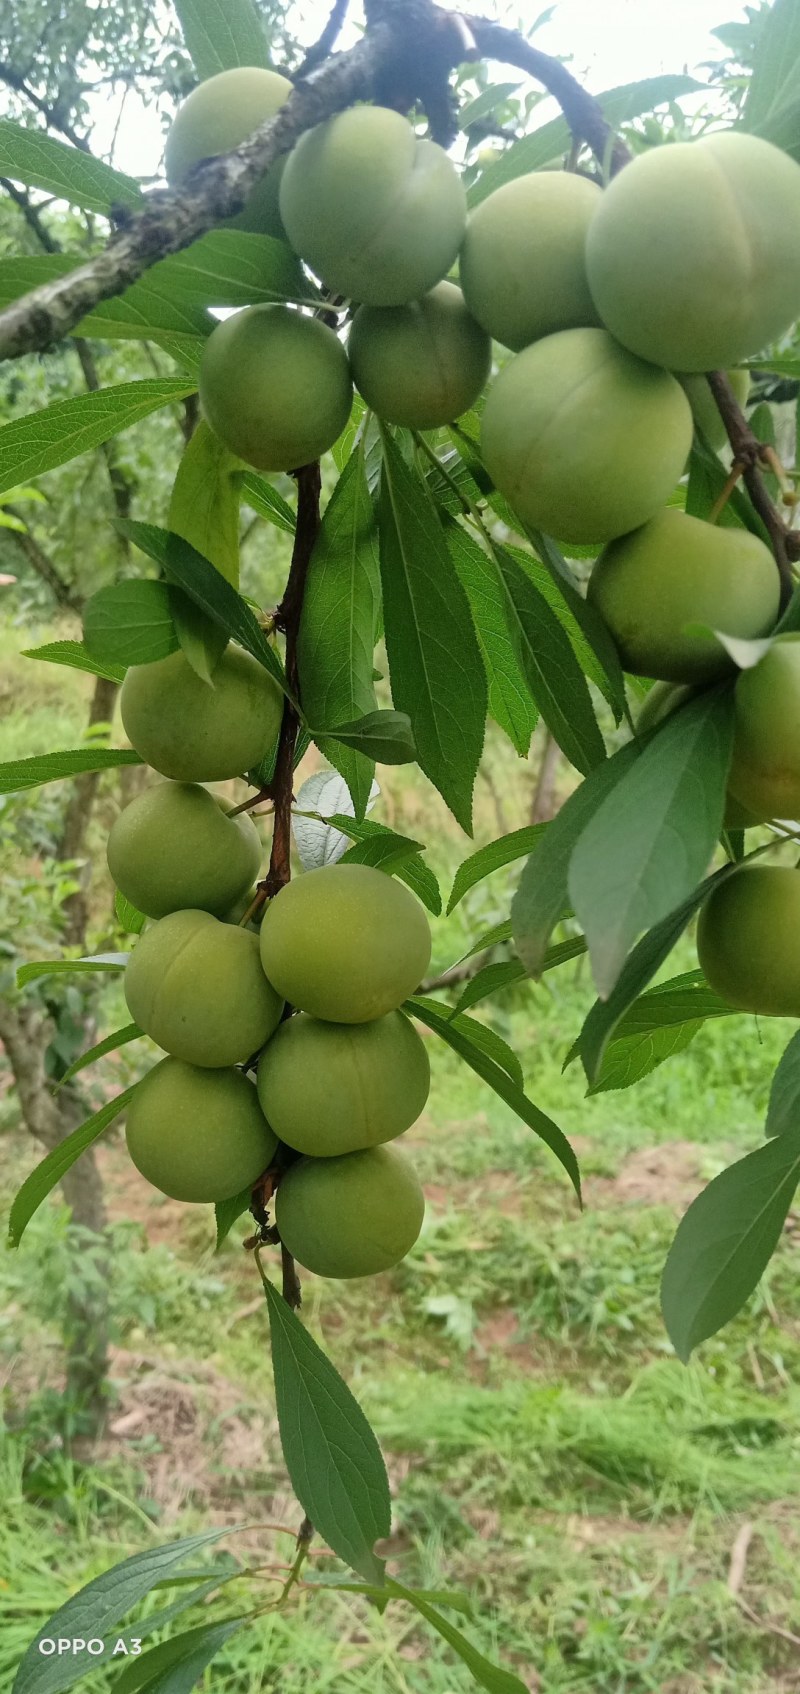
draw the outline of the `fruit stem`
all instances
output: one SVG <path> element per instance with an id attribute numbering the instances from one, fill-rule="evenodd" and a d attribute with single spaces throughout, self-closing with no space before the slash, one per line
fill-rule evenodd
<path id="1" fill-rule="evenodd" d="M 781 582 L 781 609 L 785 609 L 794 591 L 794 581 L 790 561 L 800 559 L 800 534 L 788 528 L 770 497 L 759 468 L 765 461 L 769 464 L 769 451 L 751 429 L 739 405 L 728 377 L 724 371 L 707 372 L 707 379 L 726 429 L 733 452 L 734 462 L 742 465 L 742 476 L 752 504 L 768 533 Z"/>

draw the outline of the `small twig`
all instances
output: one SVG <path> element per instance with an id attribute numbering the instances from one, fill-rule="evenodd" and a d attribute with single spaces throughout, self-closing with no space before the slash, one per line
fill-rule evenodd
<path id="1" fill-rule="evenodd" d="M 755 1525 L 749 1522 L 742 1525 L 735 1538 L 731 1552 L 727 1581 L 728 1590 L 733 1596 L 738 1596 L 744 1581 L 748 1551 L 755 1531 Z"/>
<path id="2" fill-rule="evenodd" d="M 309 1545 L 314 1533 L 314 1527 L 308 1516 L 304 1516 L 296 1539 L 296 1555 L 283 1589 L 277 1603 L 279 1607 L 284 1603 L 292 1589 L 300 1579 L 302 1568 L 309 1554 Z"/>
<path id="3" fill-rule="evenodd" d="M 707 372 L 707 379 L 726 429 L 733 453 L 734 463 L 743 465 L 742 476 L 753 506 L 768 532 L 781 583 L 781 603 L 784 608 L 793 593 L 794 581 L 790 561 L 800 559 L 800 535 L 788 529 L 769 494 L 759 468 L 765 458 L 765 447 L 751 429 L 739 405 L 726 373 L 722 371 Z"/>
<path id="4" fill-rule="evenodd" d="M 293 77 L 293 81 L 299 81 L 307 77 L 332 51 L 344 23 L 350 0 L 335 0 L 330 15 L 318 39 L 308 50 L 299 68 Z"/>
<path id="5" fill-rule="evenodd" d="M 740 1609 L 751 1622 L 762 1631 L 780 1638 L 794 1646 L 800 1648 L 800 1636 L 780 1625 L 772 1623 L 764 1619 L 739 1596 L 735 1596 L 736 1602 Z"/>
<path id="6" fill-rule="evenodd" d="M 734 460 L 728 477 L 708 516 L 708 521 L 712 524 L 716 523 L 727 505 L 731 496 L 742 477 L 745 467 L 741 462 Z"/>

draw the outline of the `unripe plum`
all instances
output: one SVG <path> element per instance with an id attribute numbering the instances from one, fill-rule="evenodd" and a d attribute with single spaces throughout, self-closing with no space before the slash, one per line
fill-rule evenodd
<path id="1" fill-rule="evenodd" d="M 350 1024 L 371 1021 L 397 1009 L 419 985 L 430 961 L 431 939 L 427 917 L 415 897 L 395 879 L 369 866 L 336 864 L 308 872 L 285 886 L 268 906 L 260 932 L 262 966 L 272 984 L 290 1004 L 324 1021 Z"/>
<path id="2" fill-rule="evenodd" d="M 246 308 L 219 323 L 205 343 L 200 365 L 199 390 L 203 411 L 214 432 L 233 453 L 259 470 L 292 471 L 315 460 L 335 442 L 348 421 L 352 403 L 352 386 L 347 356 L 335 333 L 322 322 L 283 305 L 260 305 Z"/>
<path id="3" fill-rule="evenodd" d="M 140 937 L 125 970 L 124 991 L 131 1016 L 141 1029 L 171 1055 L 198 1067 L 217 1068 L 242 1063 L 262 1047 L 278 1026 L 284 1003 L 266 978 L 260 963 L 258 935 L 199 910 L 183 910 L 170 913 Z"/>
<path id="4" fill-rule="evenodd" d="M 655 147 L 642 154 L 616 176 L 602 196 L 588 232 L 586 254 L 589 285 L 601 319 L 620 342 L 641 357 L 683 373 L 731 367 L 777 339 L 800 314 L 800 168 L 784 151 L 753 135 L 730 131 L 707 135 L 696 141 Z"/>
<path id="5" fill-rule="evenodd" d="M 399 1010 L 369 1022 L 357 1024 L 332 1024 L 300 1014 L 284 1022 L 265 1048 L 258 1067 L 258 1090 L 262 1108 L 280 1140 L 299 1152 L 316 1157 L 327 1157 L 375 1146 L 403 1134 L 423 1111 L 430 1088 L 430 1066 L 425 1045 L 407 1018 Z"/>
<path id="6" fill-rule="evenodd" d="M 599 321 L 586 278 L 585 251 L 586 234 L 602 192 L 596 184 L 574 173 L 560 170 L 534 172 L 509 181 L 486 198 L 470 215 L 459 261 L 460 281 L 469 310 L 489 335 L 516 352 L 543 336 L 572 327 L 597 325 Z"/>
<path id="7" fill-rule="evenodd" d="M 201 782 L 230 779 L 256 766 L 276 744 L 281 724 L 284 697 L 270 674 L 244 650 L 229 645 L 218 662 L 210 685 L 198 676 L 181 650 L 151 663 L 129 668 L 123 684 L 120 699 L 122 723 L 132 745 L 144 760 L 164 776 L 183 782 Z"/>
<path id="8" fill-rule="evenodd" d="M 293 89 L 288 79 L 266 68 L 239 66 L 222 72 L 201 82 L 180 106 L 168 134 L 164 155 L 167 178 L 172 185 L 180 185 L 200 160 L 233 151 L 284 104 Z M 241 213 L 229 222 L 246 230 L 282 238 L 284 234 L 278 203 L 280 181 L 284 162 L 282 158 L 269 168 L 250 194 Z"/>
<path id="9" fill-rule="evenodd" d="M 108 867 L 115 885 L 138 910 L 155 919 L 182 908 L 194 908 L 222 915 L 245 894 L 258 874 L 262 850 L 257 828 L 248 813 L 228 818 L 226 805 L 197 784 L 162 782 L 141 792 L 116 818 L 107 842 Z"/>
<path id="10" fill-rule="evenodd" d="M 697 936 L 698 960 L 713 990 L 736 1009 L 767 1015 L 800 1017 L 800 948 L 796 945 L 800 926 L 800 874 L 794 868 L 751 866 L 739 870 L 714 890 L 700 911 Z"/>
<path id="11" fill-rule="evenodd" d="M 260 1108 L 255 1087 L 241 1072 L 232 1069 L 204 1070 L 168 1056 L 147 1073 L 134 1092 L 127 1113 L 126 1136 L 128 1151 L 135 1166 L 150 1183 L 175 1200 L 199 1203 L 216 1203 L 233 1198 L 255 1183 L 272 1162 L 278 1143 Z"/>
<path id="12" fill-rule="evenodd" d="M 701 373 L 679 374 L 679 379 L 689 399 L 695 426 L 701 431 L 711 447 L 717 452 L 727 445 L 728 438 L 724 423 L 705 375 Z M 749 394 L 751 382 L 750 372 L 746 369 L 733 368 L 725 372 L 740 408 L 745 406 Z"/>
<path id="13" fill-rule="evenodd" d="M 382 1146 L 329 1158 L 299 1160 L 281 1179 L 276 1196 L 276 1221 L 282 1242 L 303 1267 L 320 1276 L 345 1279 L 376 1274 L 397 1264 L 410 1250 L 419 1235 L 424 1215 L 424 1196 L 412 1164 L 395 1148 Z"/>
<path id="14" fill-rule="evenodd" d="M 359 105 L 342 112 L 304 135 L 289 156 L 281 182 L 280 211 L 290 243 L 331 290 L 362 303 L 384 307 L 400 305 L 421 297 L 446 275 L 455 260 L 463 238 L 466 221 L 466 198 L 459 175 L 443 149 L 428 140 L 418 140 L 410 124 L 398 113 L 380 106 Z"/>
<path id="15" fill-rule="evenodd" d="M 363 305 L 356 311 L 347 347 L 355 382 L 367 405 L 381 417 L 410 428 L 427 429 L 446 424 L 469 409 L 483 389 L 491 370 L 491 341 L 466 308 L 460 289 L 445 280 L 418 301 L 389 309 Z"/>
<path id="16" fill-rule="evenodd" d="M 800 634 L 780 635 L 755 667 L 740 672 L 735 691 L 735 730 L 733 758 L 729 779 L 730 791 L 745 808 L 760 818 L 800 819 Z"/>
<path id="17" fill-rule="evenodd" d="M 483 455 L 492 479 L 524 521 L 567 543 L 593 543 L 612 539 L 644 523 L 667 500 L 683 471 L 692 440 L 692 416 L 685 393 L 672 375 L 631 356 L 603 329 L 586 328 L 562 331 L 530 345 L 505 366 L 489 390 L 482 421 Z"/>
<path id="18" fill-rule="evenodd" d="M 774 558 L 764 543 L 747 530 L 713 525 L 668 506 L 635 531 L 607 544 L 589 580 L 588 599 L 599 611 L 614 638 L 623 667 L 631 673 L 676 682 L 699 684 L 715 681 L 733 669 L 733 662 L 714 636 L 690 632 L 687 626 L 702 624 L 732 636 L 754 638 L 768 634 L 778 617 L 780 585 Z"/>

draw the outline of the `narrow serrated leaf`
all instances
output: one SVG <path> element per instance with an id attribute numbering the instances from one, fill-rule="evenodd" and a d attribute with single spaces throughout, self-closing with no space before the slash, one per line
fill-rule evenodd
<path id="1" fill-rule="evenodd" d="M 73 668 L 119 684 L 124 680 L 125 666 L 121 664 L 108 663 L 100 661 L 91 655 L 84 644 L 78 641 L 64 640 L 46 644 L 34 649 L 22 650 L 20 656 Z"/>
<path id="2" fill-rule="evenodd" d="M 270 64 L 266 39 L 262 23 L 252 0 L 175 0 L 175 7 L 180 21 L 185 43 L 199 77 L 205 79 L 225 70 L 241 66 L 269 68 Z"/>
<path id="3" fill-rule="evenodd" d="M 81 1071 L 95 1062 L 100 1058 L 143 1036 L 143 1031 L 133 1022 L 106 1036 L 74 1060 L 59 1080 L 58 1087 L 62 1087 Z"/>
<path id="4" fill-rule="evenodd" d="M 86 601 L 83 617 L 84 641 L 90 654 L 104 661 L 116 662 L 127 667 L 154 662 L 177 650 L 178 642 L 167 585 L 160 581 L 131 578 L 101 588 Z"/>
<path id="5" fill-rule="evenodd" d="M 70 398 L 12 420 L 0 428 L 0 494 L 21 481 L 35 478 L 102 444 L 155 411 L 184 398 L 195 390 L 194 382 L 181 379 L 147 379 L 103 388 Z"/>
<path id="6" fill-rule="evenodd" d="M 41 189 L 85 210 L 106 214 L 114 204 L 135 208 L 141 205 L 142 195 L 138 184 L 130 177 L 114 169 L 87 151 L 67 144 L 37 129 L 0 118 L 0 174 L 24 185 Z"/>
<path id="7" fill-rule="evenodd" d="M 8 1224 L 8 1244 L 12 1247 L 18 1246 L 29 1222 L 43 1201 L 84 1151 L 96 1141 L 105 1130 L 127 1106 L 138 1084 L 134 1084 L 104 1106 L 51 1151 L 28 1176 L 15 1196 L 10 1210 Z"/>
<path id="8" fill-rule="evenodd" d="M 456 873 L 447 907 L 447 914 L 451 913 L 471 888 L 499 869 L 531 853 L 541 840 L 550 825 L 542 823 L 523 827 L 498 838 L 479 849 L 462 862 Z"/>
<path id="9" fill-rule="evenodd" d="M 54 781 L 72 777 L 84 773 L 143 763 L 140 756 L 133 751 L 86 746 L 81 749 L 61 751 L 0 764 L 0 794 L 19 792 Z"/>

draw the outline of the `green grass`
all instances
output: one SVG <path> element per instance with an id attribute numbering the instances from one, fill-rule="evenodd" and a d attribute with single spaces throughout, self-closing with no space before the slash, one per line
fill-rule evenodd
<path id="1" fill-rule="evenodd" d="M 593 995 L 583 962 L 480 1010 L 522 1057 L 529 1094 L 576 1139 L 587 1188 L 583 1213 L 552 1154 L 449 1053 L 430 1038 L 434 1083 L 428 1111 L 408 1143 L 430 1195 L 426 1228 L 412 1256 L 391 1275 L 352 1285 L 306 1281 L 305 1317 L 361 1399 L 386 1449 L 394 1497 L 394 1569 L 402 1581 L 467 1589 L 476 1607 L 466 1632 L 544 1694 L 785 1694 L 797 1684 L 797 1649 L 776 1630 L 800 1633 L 799 1232 L 793 1220 L 767 1278 L 741 1317 L 702 1349 L 688 1370 L 675 1361 L 658 1313 L 658 1277 L 677 1218 L 698 1185 L 761 1139 L 770 1076 L 792 1025 L 738 1017 L 710 1024 L 686 1050 L 633 1090 L 586 1099 L 579 1066 L 561 1067 Z M 18 1255 L 0 1255 L 0 1379 L 5 1381 L 7 1427 L 0 1437 L 0 1688 L 5 1689 L 24 1645 L 67 1594 L 124 1554 L 215 1520 L 297 1523 L 276 1438 L 264 1311 L 239 1228 L 217 1258 L 208 1214 L 161 1203 L 132 1178 L 116 1131 L 103 1154 L 111 1201 L 112 1432 L 94 1454 L 65 1440 L 57 1406 L 69 1288 L 97 1274 L 92 1253 L 55 1200 L 37 1216 Z M 464 1694 L 475 1685 L 449 1650 L 395 1604 L 382 1617 L 349 1596 L 300 1590 L 296 1605 L 232 1639 L 204 1685 L 220 1694 Z M 76 742 L 85 709 L 87 679 L 12 661 L 0 758 Z M 470 845 L 423 785 L 384 770 L 377 818 L 430 841 L 445 891 Z M 483 929 L 507 913 L 514 868 L 476 889 L 435 931 L 435 965 L 449 965 Z M 532 775 L 491 738 L 495 796 L 479 782 L 476 843 L 498 834 L 497 793 L 509 830 L 526 821 Z M 33 1162 L 0 1071 L 5 1194 Z M 135 1044 L 86 1080 L 91 1104 L 149 1062 L 148 1048 Z M 245 1544 L 259 1565 L 285 1562 L 289 1539 L 263 1529 Z M 728 1592 L 730 1553 L 743 1523 L 753 1529 L 740 1598 Z M 99 1034 L 126 1020 L 118 982 L 105 988 Z M 98 867 L 92 891 L 98 929 L 109 907 L 109 885 Z M 664 974 L 695 963 L 688 938 Z M 268 1570 L 262 1595 L 277 1592 Z"/>

